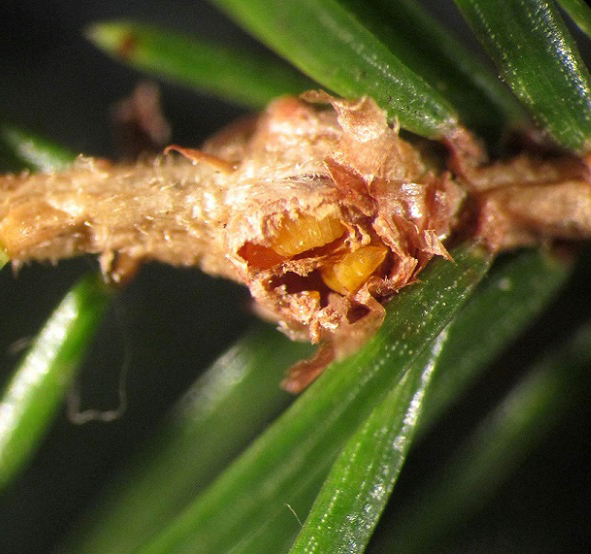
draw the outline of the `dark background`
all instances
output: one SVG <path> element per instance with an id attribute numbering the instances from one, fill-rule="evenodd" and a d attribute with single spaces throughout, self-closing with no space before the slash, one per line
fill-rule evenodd
<path id="1" fill-rule="evenodd" d="M 148 435 L 166 409 L 210 362 L 252 324 L 247 293 L 237 286 L 203 276 L 199 272 L 149 265 L 116 301 L 79 381 L 83 407 L 111 408 L 117 403 L 117 383 L 126 353 L 132 358 L 128 381 L 129 409 L 121 421 L 74 426 L 61 414 L 28 471 L 0 499 L 0 553 L 45 552 L 57 541 L 103 482 Z M 112 61 L 83 39 L 81 32 L 91 22 L 116 18 L 135 19 L 257 50 L 262 48 L 203 1 L 163 2 L 159 1 L 1 0 L 0 5 L 0 116 L 51 138 L 79 153 L 115 157 L 109 113 L 114 103 L 130 93 L 143 76 Z M 499 494 L 493 504 L 482 512 L 441 552 L 587 552 L 591 535 L 590 483 L 591 441 L 588 431 L 590 407 L 581 405 Z M 33 335 L 76 278 L 97 264 L 90 259 L 60 263 L 58 268 L 37 265 L 24 268 L 15 278 L 8 269 L 0 273 L 0 387 L 18 359 L 10 347 L 17 341 Z M 446 419 L 441 435 L 460 437 L 473 422 L 473 414 L 493 401 L 526 365 L 557 336 L 567 336 L 579 319 L 587 316 L 591 292 L 582 266 L 569 292 L 557 300 L 554 311 L 538 324 L 521 347 L 514 348 L 468 396 L 468 400 Z M 243 111 L 217 100 L 161 82 L 163 108 L 173 127 L 173 142 L 194 146 Z M 441 445 L 435 429 L 430 442 L 417 451 L 402 475 L 401 494 L 412 487 L 413 474 L 419 475 L 440 456 L 450 445 Z M 458 29 L 463 28 L 447 2 L 429 2 Z M 523 533 L 506 531 L 517 517 L 523 522 Z"/>
<path id="2" fill-rule="evenodd" d="M 0 498 L 0 553 L 43 552 L 60 537 L 104 478 L 149 435 L 154 424 L 203 369 L 252 324 L 248 293 L 241 287 L 202 275 L 199 271 L 149 264 L 116 300 L 79 380 L 82 408 L 112 409 L 118 404 L 117 387 L 126 357 L 130 358 L 127 388 L 129 407 L 123 418 L 110 424 L 93 423 L 75 427 L 62 412 L 27 473 Z M 0 10 L 0 117 L 47 136 L 76 152 L 117 158 L 110 115 L 113 104 L 130 93 L 144 76 L 109 59 L 83 38 L 82 30 L 90 23 L 116 18 L 130 18 L 229 42 L 243 41 L 245 47 L 260 48 L 256 42 L 228 23 L 218 12 L 204 2 L 114 1 L 1 1 Z M 94 258 L 61 262 L 57 268 L 38 264 L 25 267 L 15 277 L 8 268 L 0 274 L 0 389 L 18 360 L 12 346 L 34 334 L 71 285 L 81 275 L 97 267 Z M 243 111 L 213 98 L 202 97 L 184 88 L 161 83 L 163 109 L 173 128 L 173 142 L 185 145 L 196 145 Z"/>

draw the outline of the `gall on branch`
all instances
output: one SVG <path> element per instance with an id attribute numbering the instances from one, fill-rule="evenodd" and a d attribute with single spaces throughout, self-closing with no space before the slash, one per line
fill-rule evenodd
<path id="1" fill-rule="evenodd" d="M 301 391 L 333 358 L 350 354 L 381 326 L 385 302 L 400 289 L 416 281 L 420 272 L 435 255 L 450 259 L 445 245 L 459 235 L 483 241 L 491 249 L 498 251 L 554 238 L 579 239 L 591 235 L 591 186 L 587 160 L 568 155 L 547 157 L 525 154 L 488 165 L 468 132 L 460 130 L 448 141 L 445 155 L 426 141 L 403 140 L 371 98 L 340 100 L 321 92 L 309 92 L 299 99 L 287 97 L 275 100 L 261 116 L 234 124 L 209 140 L 200 150 L 169 147 L 184 155 L 167 153 L 152 160 L 123 165 L 81 157 L 65 172 L 0 177 L 0 244 L 16 267 L 31 260 L 55 260 L 86 253 L 98 254 L 103 272 L 114 282 L 124 282 L 145 259 L 180 266 L 197 266 L 206 272 L 245 284 L 250 290 L 258 312 L 273 321 L 291 338 L 322 344 L 315 358 L 295 365 L 283 385 L 290 391 Z"/>

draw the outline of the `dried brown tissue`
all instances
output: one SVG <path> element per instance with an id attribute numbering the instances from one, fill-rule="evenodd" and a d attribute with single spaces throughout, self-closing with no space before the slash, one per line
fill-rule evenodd
<path id="1" fill-rule="evenodd" d="M 401 288 L 416 281 L 419 273 L 435 255 L 450 259 L 445 245 L 457 235 L 474 237 L 497 251 L 557 238 L 580 239 L 591 235 L 591 195 L 589 167 L 585 158 L 525 152 L 490 164 L 475 139 L 461 127 L 447 142 L 444 157 L 426 141 L 402 139 L 372 99 L 343 100 L 313 90 L 300 98 L 284 97 L 273 102 L 258 118 L 237 122 L 214 136 L 199 150 L 171 147 L 162 156 L 129 164 L 116 164 L 81 156 L 70 169 L 56 173 L 0 176 L 0 242 L 16 267 L 31 260 L 56 260 L 86 253 L 98 254 L 104 274 L 114 282 L 125 282 L 143 260 L 156 260 L 178 266 L 197 266 L 206 272 L 248 285 L 259 314 L 276 322 L 290 338 L 322 344 L 315 358 L 295 365 L 283 386 L 292 391 L 302 390 L 334 358 L 352 353 L 378 329 L 384 318 L 384 303 Z"/>

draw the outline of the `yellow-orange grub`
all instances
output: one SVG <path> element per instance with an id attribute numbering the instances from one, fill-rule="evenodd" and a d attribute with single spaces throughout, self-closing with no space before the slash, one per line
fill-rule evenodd
<path id="1" fill-rule="evenodd" d="M 322 268 L 321 273 L 322 278 L 325 284 L 333 290 L 347 296 L 355 293 L 369 278 L 379 267 L 384 261 L 388 252 L 388 248 L 382 244 L 380 245 L 370 245 L 362 247 L 354 251 L 346 253 L 339 261 L 332 265 L 328 265 Z"/>
<path id="2" fill-rule="evenodd" d="M 294 256 L 306 251 L 326 245 L 341 237 L 345 233 L 346 229 L 337 217 L 332 216 L 328 216 L 318 220 L 314 217 L 310 215 L 300 215 L 294 219 L 287 219 L 280 228 L 271 245 L 272 249 L 280 255 L 285 257 Z"/>

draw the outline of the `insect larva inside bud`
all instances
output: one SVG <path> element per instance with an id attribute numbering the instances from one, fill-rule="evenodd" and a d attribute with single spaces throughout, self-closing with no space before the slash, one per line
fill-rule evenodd
<path id="1" fill-rule="evenodd" d="M 388 252 L 387 247 L 382 244 L 365 246 L 346 254 L 334 265 L 325 266 L 321 271 L 321 275 L 325 284 L 333 290 L 344 295 L 349 295 L 355 293 L 379 267 L 385 259 Z"/>
<path id="2" fill-rule="evenodd" d="M 277 254 L 287 257 L 294 256 L 311 249 L 323 246 L 339 238 L 344 234 L 346 230 L 344 226 L 337 217 L 332 216 L 328 216 L 321 219 L 317 219 L 310 215 L 301 215 L 295 219 L 287 219 L 283 224 L 275 237 L 271 247 Z"/>
<path id="3" fill-rule="evenodd" d="M 65 172 L 0 177 L 0 257 L 3 248 L 16 266 L 34 259 L 54 261 L 83 253 L 99 254 L 103 271 L 115 282 L 125 282 L 143 260 L 154 260 L 181 266 L 198 266 L 210 274 L 227 277 L 248 286 L 263 315 L 273 318 L 290 337 L 325 344 L 317 357 L 296 368 L 286 384 L 290 391 L 302 390 L 334 356 L 346 356 L 377 330 L 385 314 L 383 304 L 401 288 L 417 281 L 417 276 L 435 255 L 450 259 L 443 241 L 453 236 L 475 235 L 495 251 L 553 238 L 573 239 L 591 237 L 591 177 L 588 159 L 534 155 L 524 151 L 517 157 L 488 164 L 473 137 L 459 127 L 449 139 L 450 163 L 430 143 L 406 142 L 388 122 L 386 115 L 371 99 L 341 100 L 317 91 L 306 95 L 307 102 L 292 98 L 277 99 L 260 117 L 234 125 L 213 138 L 200 151 L 175 147 L 185 158 L 166 156 L 122 166 L 82 157 Z M 330 103 L 333 110 L 318 110 L 308 102 Z"/>

